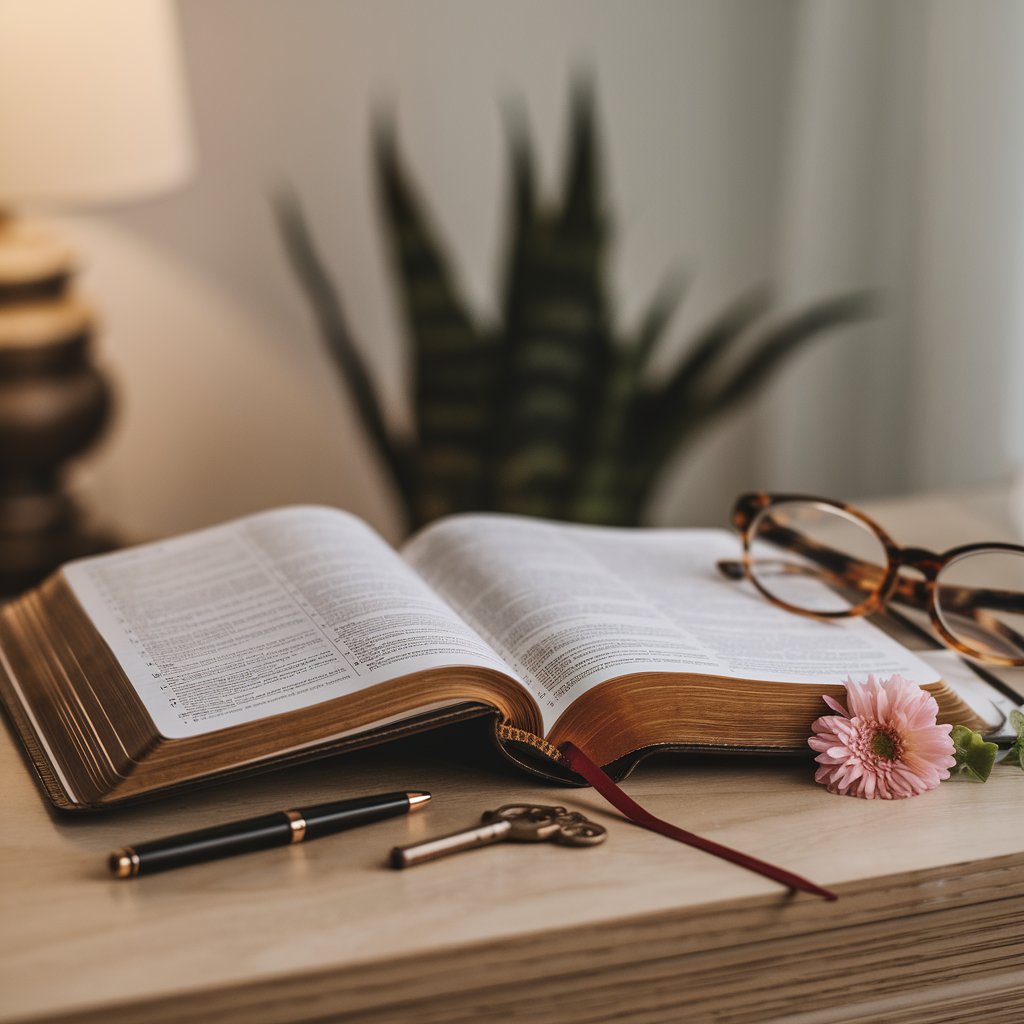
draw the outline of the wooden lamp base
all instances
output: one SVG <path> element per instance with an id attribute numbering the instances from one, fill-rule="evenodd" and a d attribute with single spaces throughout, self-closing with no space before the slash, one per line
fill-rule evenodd
<path id="1" fill-rule="evenodd" d="M 36 583 L 65 560 L 112 547 L 111 539 L 87 530 L 77 506 L 63 489 L 65 463 L 90 448 L 104 429 L 111 407 L 111 389 L 89 359 L 94 317 L 90 307 L 70 293 L 69 285 L 74 271 L 74 255 L 60 240 L 41 226 L 6 217 L 0 220 L 0 598 L 11 596 Z"/>

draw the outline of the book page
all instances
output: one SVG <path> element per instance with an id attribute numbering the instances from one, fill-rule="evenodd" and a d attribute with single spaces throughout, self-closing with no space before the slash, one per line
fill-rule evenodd
<path id="1" fill-rule="evenodd" d="M 327 508 L 299 507 L 271 511 L 161 542 L 71 563 L 63 569 L 67 582 L 131 680 L 163 737 L 186 737 L 301 708 L 358 691 L 399 676 L 437 667 L 475 666 L 509 672 L 492 650 L 422 581 L 370 527 L 351 515 Z"/>
<path id="2" fill-rule="evenodd" d="M 848 675 L 901 673 L 921 684 L 938 681 L 937 672 L 862 618 L 824 623 L 789 613 L 765 601 L 750 585 L 722 578 L 715 561 L 740 555 L 738 538 L 720 530 L 634 530 L 554 524 L 514 516 L 455 516 L 425 529 L 407 544 L 402 554 L 526 681 L 544 713 L 545 728 L 550 728 L 567 704 L 597 684 L 623 674 L 641 672 L 673 672 L 820 685 L 843 682 Z"/>

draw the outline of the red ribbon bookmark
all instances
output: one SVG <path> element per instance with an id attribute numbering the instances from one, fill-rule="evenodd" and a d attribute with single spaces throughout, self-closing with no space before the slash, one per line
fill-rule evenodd
<path id="1" fill-rule="evenodd" d="M 594 762 L 571 742 L 565 742 L 559 748 L 567 764 L 582 777 L 611 804 L 634 824 L 711 854 L 769 878 L 791 889 L 804 891 L 830 901 L 838 900 L 837 894 L 791 872 L 682 829 L 653 815 L 631 798 Z"/>

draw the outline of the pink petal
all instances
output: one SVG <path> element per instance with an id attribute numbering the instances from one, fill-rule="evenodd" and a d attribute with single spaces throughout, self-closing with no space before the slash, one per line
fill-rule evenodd
<path id="1" fill-rule="evenodd" d="M 844 706 L 837 700 L 829 695 L 825 694 L 821 697 L 828 707 L 834 711 L 839 715 L 848 719 L 849 714 Z"/>

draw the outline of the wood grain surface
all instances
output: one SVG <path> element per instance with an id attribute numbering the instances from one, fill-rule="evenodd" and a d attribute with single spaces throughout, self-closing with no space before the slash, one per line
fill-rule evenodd
<path id="1" fill-rule="evenodd" d="M 19 824 L 0 840 L 3 916 L 0 1019 L 150 1020 L 213 1019 L 242 1022 L 344 1019 L 375 1021 L 576 1020 L 621 1020 L 765 1020 L 915 991 L 984 980 L 994 987 L 1024 984 L 1024 774 L 1002 769 L 984 786 L 958 781 L 910 802 L 880 803 L 833 797 L 812 783 L 808 763 L 664 759 L 637 773 L 628 789 L 656 813 L 839 889 L 838 905 L 789 894 L 763 879 L 635 828 L 607 813 L 594 793 L 538 788 L 459 748 L 461 737 L 449 733 L 88 820 L 56 821 L 47 811 L 6 737 L 0 746 L 3 805 Z M 120 844 L 298 803 L 407 786 L 436 793 L 427 811 L 324 840 L 126 882 L 108 878 L 103 855 Z M 604 846 L 587 849 L 505 844 L 398 873 L 383 866 L 389 847 L 469 823 L 485 808 L 518 799 L 560 800 L 606 823 L 612 835 Z"/>
<path id="2" fill-rule="evenodd" d="M 812 1024 L 920 1024 L 974 1020 L 1017 1022 L 1024 1010 L 1024 772 L 998 767 L 987 785 L 956 781 L 908 802 L 872 802 L 832 796 L 813 783 L 811 762 L 667 757 L 648 762 L 625 785 L 658 816 L 798 872 L 840 892 L 838 904 L 790 894 L 760 877 L 624 823 L 591 791 L 545 788 L 507 768 L 468 724 L 442 733 L 84 820 L 58 818 L 48 811 L 7 731 L 0 734 L 0 800 L 7 822 L 0 838 L 0 1020 L 272 1022 L 337 1020 L 366 1022 L 593 1021 Z M 342 796 L 405 788 L 431 790 L 436 797 L 426 811 L 319 841 L 130 881 L 115 881 L 106 874 L 105 854 L 116 846 L 239 817 Z M 606 845 L 582 849 L 504 844 L 397 873 L 384 866 L 389 848 L 472 823 L 483 810 L 520 799 L 564 803 L 601 821 L 611 832 Z"/>

